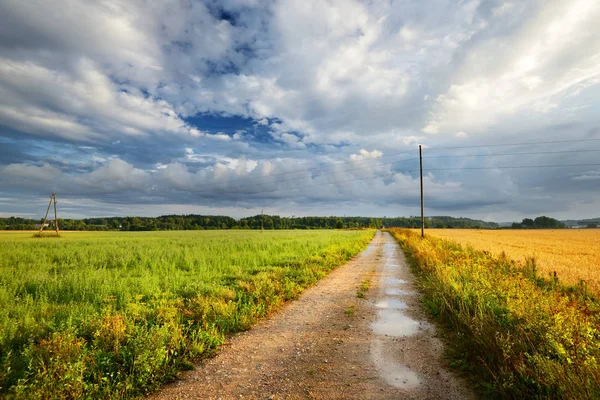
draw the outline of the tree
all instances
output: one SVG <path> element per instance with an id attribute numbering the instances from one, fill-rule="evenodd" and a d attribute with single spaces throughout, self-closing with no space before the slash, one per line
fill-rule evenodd
<path id="1" fill-rule="evenodd" d="M 522 220 L 522 226 L 526 228 L 534 228 L 535 226 L 535 221 L 529 218 L 526 218 Z"/>
<path id="2" fill-rule="evenodd" d="M 544 216 L 541 216 L 536 218 L 534 222 L 536 227 L 539 228 L 563 228 L 566 226 L 556 219 Z"/>

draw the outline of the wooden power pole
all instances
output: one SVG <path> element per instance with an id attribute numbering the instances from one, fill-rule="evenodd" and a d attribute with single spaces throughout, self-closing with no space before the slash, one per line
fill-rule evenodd
<path id="1" fill-rule="evenodd" d="M 56 234 L 59 235 L 59 228 L 57 216 L 57 209 L 56 194 L 57 193 L 53 192 L 50 197 L 50 199 L 45 216 L 41 225 L 39 232 L 41 234 L 44 230 L 49 212 L 52 205 L 53 202 L 54 204 L 54 222 Z"/>
<path id="2" fill-rule="evenodd" d="M 59 228 L 57 216 L 57 208 L 56 193 L 54 192 L 53 191 L 52 195 L 54 202 L 54 212 L 55 220 L 54 218 L 55 224 L 55 230 L 57 235 L 59 235 Z"/>
<path id="3" fill-rule="evenodd" d="M 48 214 L 54 198 L 54 193 L 52 193 L 51 197 L 50 195 L 50 200 L 48 205 L 46 213 L 40 228 L 39 233 L 43 233 L 42 232 L 45 226 Z"/>
<path id="4" fill-rule="evenodd" d="M 264 210 L 261 210 L 261 233 L 264 232 Z"/>
<path id="5" fill-rule="evenodd" d="M 422 147 L 423 146 L 419 145 L 419 149 L 420 169 L 420 182 L 421 204 L 421 235 L 423 239 L 424 237 L 424 229 L 425 225 L 424 214 L 424 199 L 423 178 L 423 170 L 422 151 Z"/>

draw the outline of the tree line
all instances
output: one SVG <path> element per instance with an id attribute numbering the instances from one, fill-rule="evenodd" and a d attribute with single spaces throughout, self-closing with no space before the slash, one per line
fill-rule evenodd
<path id="1" fill-rule="evenodd" d="M 528 218 L 523 219 L 521 223 L 513 223 L 512 226 L 513 229 L 559 229 L 566 228 L 566 225 L 560 221 L 546 216 L 541 216 L 534 219 Z"/>
<path id="2" fill-rule="evenodd" d="M 156 217 L 115 217 L 72 219 L 57 219 L 60 230 L 105 231 L 113 230 L 126 231 L 190 230 L 233 229 L 344 229 L 355 229 L 389 227 L 419 228 L 421 223 L 420 217 L 405 217 L 385 218 L 363 217 L 338 217 L 334 216 L 324 217 L 284 217 L 276 215 L 257 215 L 237 220 L 227 216 L 191 215 L 168 215 Z M 466 218 L 457 218 L 445 216 L 427 217 L 425 221 L 426 228 L 471 228 L 490 229 L 497 228 L 499 224 Z M 39 228 L 42 219 L 27 219 L 18 217 L 0 218 L 0 230 L 33 230 Z"/>

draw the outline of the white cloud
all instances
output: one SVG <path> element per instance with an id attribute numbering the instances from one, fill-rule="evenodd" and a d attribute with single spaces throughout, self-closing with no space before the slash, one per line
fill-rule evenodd
<path id="1" fill-rule="evenodd" d="M 506 1 L 508 2 L 501 3 L 503 4 L 493 9 L 492 12 L 494 17 L 502 17 L 506 15 L 511 12 L 515 8 L 515 4 L 512 2 Z"/>
<path id="2" fill-rule="evenodd" d="M 600 170 L 593 170 L 583 174 L 579 175 L 572 178 L 572 180 L 577 181 L 589 181 L 600 180 Z"/>
<path id="3" fill-rule="evenodd" d="M 483 135 L 500 142 L 512 135 L 534 142 L 542 137 L 597 135 L 600 59 L 599 2 L 591 0 L 568 0 L 492 2 L 443 0 L 421 1 L 295 0 L 264 2 L 257 0 L 130 2 L 126 0 L 30 2 L 7 0 L 0 4 L 0 124 L 2 188 L 17 187 L 24 191 L 47 190 L 58 177 L 65 191 L 106 195 L 106 202 L 131 193 L 135 201 L 193 202 L 223 196 L 224 201 L 248 203 L 243 193 L 261 189 L 265 194 L 261 201 L 292 201 L 307 205 L 342 199 L 370 204 L 399 204 L 399 192 L 418 197 L 412 175 L 394 175 L 390 166 L 348 171 L 343 162 L 373 159 L 411 149 L 421 142 L 426 148 L 459 141 L 462 145 Z M 545 188 L 534 195 L 559 205 L 544 172 L 533 178 L 500 169 L 474 178 L 444 172 L 426 177 L 435 207 L 460 207 L 468 211 L 491 206 L 489 202 L 510 202 L 533 186 Z M 329 176 L 308 171 L 289 175 L 299 179 L 275 184 L 269 176 L 314 167 L 317 162 L 331 163 Z M 596 170 L 578 175 L 562 175 L 572 188 L 596 179 Z M 491 160 L 455 160 L 454 166 L 495 166 Z M 243 190 L 225 181 L 260 177 Z M 243 130 L 219 126 L 228 119 L 244 122 Z M 203 118 L 190 118 L 205 112 L 209 122 L 203 127 Z M 73 162 L 61 164 L 57 151 Z M 427 160 L 440 169 L 450 164 Z M 229 13 L 234 23 L 218 17 Z M 333 183 L 304 189 L 302 185 Z M 197 195 L 199 185 L 207 189 Z"/>
<path id="4" fill-rule="evenodd" d="M 20 185 L 29 185 L 36 184 L 43 181 L 46 182 L 52 182 L 61 176 L 61 171 L 58 169 L 48 164 L 45 164 L 41 166 L 37 166 L 25 164 L 10 164 L 5 166 L 0 166 L 1 176 L 5 179 L 10 179 Z"/>
<path id="5" fill-rule="evenodd" d="M 370 159 L 381 158 L 383 154 L 383 153 L 377 150 L 373 150 L 369 152 L 368 150 L 362 149 L 361 149 L 359 153 L 360 154 L 351 154 L 349 158 L 353 161 L 358 161 L 366 159 Z"/>
<path id="6" fill-rule="evenodd" d="M 219 132 L 218 133 L 205 135 L 205 138 L 213 140 L 222 141 L 230 141 L 233 139 L 225 133 Z"/>
<path id="7" fill-rule="evenodd" d="M 452 130 L 482 130 L 494 125 L 503 117 L 509 117 L 528 112 L 546 113 L 558 107 L 559 101 L 580 88 L 597 84 L 600 73 L 600 35 L 595 27 L 600 14 L 600 4 L 592 0 L 580 0 L 576 1 L 556 0 L 540 4 L 540 11 L 532 15 L 521 28 L 504 37 L 494 37 L 481 41 L 467 53 L 462 66 L 453 78 L 448 90 L 437 97 L 433 115 L 422 130 L 428 133 Z"/>

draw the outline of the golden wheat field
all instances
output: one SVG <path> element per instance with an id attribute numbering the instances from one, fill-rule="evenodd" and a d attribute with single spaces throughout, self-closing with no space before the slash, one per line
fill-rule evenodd
<path id="1" fill-rule="evenodd" d="M 453 240 L 480 250 L 485 250 L 498 254 L 504 251 L 510 258 L 521 261 L 530 256 L 535 257 L 540 275 L 547 276 L 555 271 L 562 282 L 568 284 L 578 284 L 582 279 L 586 282 L 589 288 L 596 293 L 600 293 L 600 229 L 527 230 L 508 230 L 428 229 L 426 234 L 446 239 Z"/>

